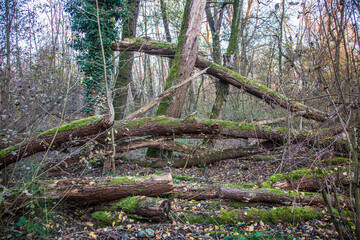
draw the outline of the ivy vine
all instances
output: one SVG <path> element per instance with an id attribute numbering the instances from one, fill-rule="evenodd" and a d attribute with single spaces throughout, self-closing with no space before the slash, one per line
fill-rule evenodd
<path id="1" fill-rule="evenodd" d="M 85 76 L 82 82 L 85 87 L 85 112 L 89 115 L 95 114 L 95 110 L 99 108 L 106 112 L 105 96 L 106 92 L 104 78 L 104 69 L 96 13 L 96 0 L 68 0 L 66 7 L 66 11 L 71 15 L 71 28 L 73 32 L 72 41 L 73 48 L 78 51 L 77 63 Z M 126 14 L 126 0 L 98 0 L 101 31 L 106 61 L 106 67 L 108 77 L 114 71 L 113 52 L 110 48 L 112 41 L 116 41 L 119 37 L 119 33 L 117 25 Z"/>

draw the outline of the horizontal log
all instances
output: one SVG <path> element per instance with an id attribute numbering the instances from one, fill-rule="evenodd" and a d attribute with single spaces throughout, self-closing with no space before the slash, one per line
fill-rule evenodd
<path id="1" fill-rule="evenodd" d="M 86 137 L 95 135 L 102 133 L 113 125 L 111 116 L 107 115 L 102 115 L 100 116 L 95 116 L 75 121 L 65 125 L 46 131 L 42 133 L 30 140 L 7 148 L 0 151 L 0 169 L 6 168 L 9 165 L 23 158 L 23 157 L 27 157 L 39 152 L 47 150 L 50 145 L 54 149 L 60 148 L 63 143 L 70 142 L 74 141 L 75 142 L 79 139 L 90 141 Z"/>
<path id="2" fill-rule="evenodd" d="M 334 176 L 326 176 L 322 178 L 313 177 L 295 180 L 293 181 L 287 180 L 277 181 L 272 184 L 272 187 L 277 188 L 275 189 L 290 190 L 309 191 L 316 192 L 324 188 L 328 187 L 327 181 L 329 181 L 329 180 L 326 179 L 331 179 L 330 181 L 332 182 L 337 186 L 344 185 L 348 185 L 351 183 L 355 183 L 354 180 L 348 177 L 341 174 L 342 175 Z"/>
<path id="3" fill-rule="evenodd" d="M 288 101 L 287 97 L 261 84 L 255 82 L 231 70 L 220 65 L 218 65 L 198 55 L 195 66 L 201 70 L 208 68 L 207 73 L 237 88 L 242 89 L 246 92 L 258 98 L 271 105 L 277 105 L 292 112 L 307 112 L 302 116 L 318 121 L 324 121 L 328 118 L 327 114 L 318 110 L 295 101 Z M 173 58 L 175 54 L 175 46 L 169 43 L 156 41 L 146 38 L 132 38 L 117 42 L 112 44 L 111 49 L 114 51 L 135 51 L 165 57 Z"/>
<path id="4" fill-rule="evenodd" d="M 164 174 L 162 175 L 155 175 L 145 178 L 116 177 L 103 179 L 79 180 L 66 180 L 44 181 L 38 181 L 37 184 L 41 190 L 41 195 L 49 198 L 53 200 L 61 200 L 66 203 L 75 204 L 92 204 L 106 202 L 136 195 L 153 196 L 158 196 L 173 191 L 173 186 L 171 174 Z"/>
<path id="5" fill-rule="evenodd" d="M 258 189 L 238 188 L 219 186 L 221 187 L 207 186 L 201 186 L 189 184 L 185 185 L 175 185 L 174 187 L 173 196 L 176 198 L 197 200 L 212 199 L 216 198 L 225 199 L 248 203 L 260 202 L 278 204 L 287 205 L 291 205 L 295 203 L 305 205 L 314 205 L 323 204 L 323 201 L 318 197 L 308 197 L 304 196 L 294 197 L 290 195 L 285 191 L 273 189 Z"/>

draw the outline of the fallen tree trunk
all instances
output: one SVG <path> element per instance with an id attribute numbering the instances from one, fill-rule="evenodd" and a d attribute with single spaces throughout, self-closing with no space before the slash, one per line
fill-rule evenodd
<path id="1" fill-rule="evenodd" d="M 171 202 L 169 199 L 155 198 L 143 196 L 132 196 L 134 197 L 129 197 L 122 199 L 118 202 L 114 204 L 106 210 L 113 211 L 123 211 L 127 214 L 135 214 L 145 218 L 161 222 L 166 221 L 168 217 L 169 212 L 171 208 Z"/>
<path id="2" fill-rule="evenodd" d="M 6 168 L 9 165 L 21 159 L 42 151 L 46 151 L 50 147 L 56 149 L 60 148 L 63 143 L 74 141 L 75 142 L 80 139 L 83 141 L 89 141 L 88 136 L 92 137 L 104 132 L 104 131 L 109 128 L 114 124 L 111 120 L 111 116 L 107 115 L 100 116 L 96 116 L 79 120 L 42 133 L 36 137 L 26 142 L 20 143 L 14 146 L 9 147 L 0 151 L 0 161 L 1 159 L 0 169 Z"/>
<path id="3" fill-rule="evenodd" d="M 46 196 L 54 200 L 61 200 L 66 203 L 75 204 L 92 204 L 106 202 L 135 195 L 154 196 L 158 196 L 173 191 L 173 186 L 171 174 L 164 174 L 162 175 L 155 175 L 145 178 L 116 177 L 107 179 L 79 180 L 72 180 L 40 181 L 36 182 L 41 190 L 41 196 Z"/>
<path id="4" fill-rule="evenodd" d="M 171 160 L 161 159 L 157 159 L 146 161 L 140 161 L 132 160 L 132 162 L 137 164 L 141 166 L 148 166 L 156 168 L 160 168 L 169 165 L 177 168 L 192 167 L 196 166 L 199 167 L 203 167 L 224 160 L 231 159 L 235 159 L 245 157 L 264 152 L 262 149 L 248 148 L 239 147 L 234 149 L 225 149 L 214 151 L 210 151 L 199 155 L 197 154 L 191 154 L 186 157 L 175 158 Z M 166 150 L 175 150 L 170 148 L 169 148 Z"/>
<path id="5" fill-rule="evenodd" d="M 235 87 L 242 89 L 248 93 L 266 102 L 266 103 L 276 105 L 294 112 L 306 111 L 304 117 L 319 121 L 325 121 L 327 118 L 327 114 L 298 102 L 288 101 L 284 95 L 280 94 L 273 90 L 268 88 L 265 86 L 248 79 L 233 71 L 220 65 L 214 63 L 198 55 L 195 65 L 198 68 L 202 70 L 208 68 L 207 73 Z M 133 38 L 115 43 L 113 43 L 111 47 L 113 51 L 136 51 L 159 56 L 173 58 L 175 54 L 175 46 L 169 43 L 155 41 L 145 38 Z"/>
<path id="6" fill-rule="evenodd" d="M 233 200 L 240 202 L 250 203 L 253 202 L 263 202 L 277 204 L 287 205 L 291 205 L 295 203 L 305 205 L 314 205 L 323 204 L 323 200 L 318 197 L 312 197 L 314 196 L 306 197 L 307 196 L 295 197 L 291 196 L 285 191 L 269 189 L 254 189 L 240 188 L 205 186 L 201 186 L 193 185 L 187 184 L 189 185 L 175 185 L 173 194 L 174 198 L 197 200 L 212 199 L 217 198 Z"/>
<path id="7" fill-rule="evenodd" d="M 307 206 L 303 207 L 295 206 L 283 206 L 281 207 L 276 207 L 269 209 L 261 209 L 255 208 L 226 210 L 224 209 L 216 212 L 212 211 L 205 212 L 203 211 L 180 211 L 174 214 L 173 218 L 180 222 L 188 222 L 191 224 L 199 223 L 200 224 L 214 224 L 212 225 L 229 224 L 250 223 L 258 222 L 274 224 L 282 223 L 287 222 L 292 224 L 309 220 L 314 219 L 320 219 L 324 217 L 324 214 L 320 212 L 320 210 L 316 208 Z M 264 238 L 257 238 L 260 239 L 266 239 Z M 276 239 L 275 237 L 270 239 Z"/>
<path id="8" fill-rule="evenodd" d="M 318 147 L 328 147 L 330 144 L 336 150 L 340 152 L 348 151 L 347 142 L 334 140 L 332 136 L 342 131 L 342 128 L 337 128 L 321 130 L 315 132 L 290 130 L 283 128 L 272 128 L 268 126 L 260 126 L 253 124 L 231 122 L 219 120 L 199 119 L 194 117 L 190 117 L 185 119 L 175 119 L 162 116 L 158 117 L 141 119 L 126 121 L 118 121 L 114 123 L 113 127 L 115 131 L 114 138 L 118 140 L 136 137 L 150 137 L 195 138 L 248 138 L 265 139 L 281 145 L 289 139 L 293 142 L 301 142 L 308 145 Z M 105 115 L 94 123 L 73 129 L 70 129 L 74 122 L 56 129 L 51 130 L 42 134 L 37 138 L 26 143 L 7 148 L 0 151 L 1 169 L 18 160 L 38 152 L 46 150 L 49 145 L 55 149 L 60 148 L 62 144 L 70 141 L 74 144 L 80 145 L 88 142 L 89 138 L 107 144 L 109 137 L 108 131 L 105 130 L 113 124 L 107 120 L 107 115 Z M 60 133 L 60 129 L 67 129 Z M 87 118 L 82 120 L 86 122 Z"/>
<path id="9" fill-rule="evenodd" d="M 245 157 L 254 159 L 250 156 L 264 152 L 267 149 L 251 148 L 242 148 L 244 147 L 224 149 L 213 151 L 206 151 L 202 148 L 192 146 L 178 142 L 172 141 L 167 141 L 163 139 L 156 139 L 154 140 L 141 140 L 122 143 L 116 146 L 116 153 L 125 152 L 141 148 L 151 147 L 185 153 L 189 156 L 174 158 L 170 160 L 158 158 L 156 159 L 147 159 L 145 160 L 131 159 L 130 162 L 137 165 L 147 167 L 159 168 L 167 166 L 177 167 L 175 168 L 191 167 L 195 166 L 202 167 L 224 160 L 231 159 L 243 158 Z M 67 158 L 56 164 L 50 163 L 44 168 L 49 170 L 49 176 L 54 176 L 61 175 L 63 174 L 56 173 L 70 167 L 78 165 L 81 159 L 88 158 L 88 155 L 84 155 L 84 153 L 80 153 Z M 97 158 L 109 156 L 113 153 L 111 151 L 107 152 L 101 152 L 92 156 Z M 263 161 L 268 159 L 264 156 L 258 156 L 257 161 Z"/>
<path id="10" fill-rule="evenodd" d="M 276 189 L 289 190 L 310 191 L 315 192 L 328 187 L 327 180 L 328 182 L 330 177 L 332 183 L 333 183 L 337 186 L 344 185 L 348 185 L 351 183 L 355 183 L 353 179 L 349 178 L 348 176 L 340 175 L 338 176 L 326 176 L 322 178 L 313 177 L 309 178 L 300 179 L 292 181 L 290 180 L 277 181 L 271 185 Z"/>

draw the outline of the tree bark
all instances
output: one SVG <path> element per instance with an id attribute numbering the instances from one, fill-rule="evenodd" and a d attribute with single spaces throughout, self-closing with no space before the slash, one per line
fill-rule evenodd
<path id="1" fill-rule="evenodd" d="M 182 21 L 180 33 L 178 38 L 178 42 L 174 56 L 174 60 L 167 79 L 165 89 L 169 89 L 173 85 L 182 83 L 192 74 L 198 51 L 198 36 L 200 31 L 202 16 L 206 2 L 205 0 L 187 0 Z M 189 83 L 188 83 L 177 89 L 173 96 L 175 97 L 171 100 L 171 95 L 161 101 L 157 110 L 156 115 L 165 115 L 173 117 L 181 117 L 181 111 L 185 101 Z M 150 147 L 147 152 L 147 157 L 159 157 L 163 155 L 170 157 L 172 153 L 168 151 L 162 152 Z"/>
<path id="2" fill-rule="evenodd" d="M 176 198 L 196 200 L 212 199 L 217 198 L 232 200 L 249 203 L 252 202 L 263 202 L 277 204 L 288 205 L 292 205 L 295 199 L 297 204 L 312 205 L 317 205 L 323 203 L 321 199 L 317 197 L 308 198 L 306 197 L 299 198 L 291 196 L 285 192 L 273 191 L 270 189 L 257 189 L 237 188 L 225 187 L 203 186 L 193 185 L 187 184 L 189 185 L 174 185 L 174 197 Z"/>
<path id="3" fill-rule="evenodd" d="M 123 198 L 134 195 L 157 196 L 173 191 L 173 186 L 171 174 L 164 174 L 162 175 L 155 175 L 145 178 L 135 178 L 125 177 L 104 179 L 82 180 L 66 180 L 44 181 L 39 181 L 36 183 L 40 186 L 42 196 L 46 196 L 54 200 L 60 200 L 70 204 L 92 204 L 105 202 Z"/>
<path id="4" fill-rule="evenodd" d="M 188 0 L 185 7 L 181 30 L 179 37 L 177 51 L 171 71 L 169 78 L 175 78 L 171 80 L 175 83 L 180 83 L 184 81 L 191 76 L 193 71 L 197 56 L 198 50 L 198 36 L 200 32 L 201 22 L 202 24 L 202 18 L 206 2 L 205 0 Z M 189 83 L 177 89 L 175 93 L 174 100 L 171 104 L 168 110 L 168 115 L 177 118 L 181 117 L 181 111 L 184 103 L 186 99 L 187 90 Z"/>
<path id="5" fill-rule="evenodd" d="M 273 187 L 277 189 L 287 190 L 291 190 L 296 189 L 302 191 L 318 191 L 322 189 L 327 187 L 326 181 L 328 181 L 326 179 L 322 178 L 317 178 L 311 177 L 313 178 L 308 178 L 300 179 L 292 181 L 291 180 L 277 181 L 272 184 L 272 188 Z M 348 177 L 341 174 L 337 176 L 326 176 L 325 178 L 329 178 L 330 177 L 332 180 L 336 185 L 336 186 L 343 185 L 349 185 L 350 183 L 354 183 L 354 180 Z"/>
<path id="6" fill-rule="evenodd" d="M 132 81 L 132 68 L 134 56 L 133 52 L 121 52 L 119 55 L 119 60 L 117 77 L 115 83 L 115 94 L 113 102 L 114 102 L 115 116 L 115 120 L 120 120 L 124 118 L 126 104 L 127 102 L 128 86 Z M 130 14 L 124 19 L 122 33 L 122 39 L 136 36 L 136 28 L 139 9 L 140 0 L 128 0 L 128 7 L 130 10 Z M 135 96 L 135 94 L 132 95 Z"/>
<path id="7" fill-rule="evenodd" d="M 239 35 L 240 25 L 242 14 L 243 0 L 235 0 L 233 3 L 233 15 L 231 27 L 231 32 L 228 47 L 226 52 L 223 57 L 224 61 L 223 60 L 223 65 L 227 68 L 237 72 L 239 71 Z M 215 100 L 210 117 L 212 119 L 217 119 L 224 104 L 229 93 L 229 84 L 223 81 L 219 81 L 216 85 L 216 96 Z"/>
<path id="8" fill-rule="evenodd" d="M 168 215 L 171 208 L 171 201 L 167 199 L 155 198 L 143 196 L 136 196 L 132 197 L 128 197 L 119 201 L 119 202 L 113 205 L 110 209 L 112 211 L 116 211 L 121 210 L 128 214 L 135 214 L 143 217 L 149 219 L 160 222 L 164 222 L 168 219 Z"/>
<path id="9" fill-rule="evenodd" d="M 339 140 L 334 142 L 333 136 L 342 132 L 342 128 L 338 128 L 319 130 L 317 132 L 307 131 L 293 131 L 283 128 L 272 128 L 268 126 L 260 126 L 251 124 L 228 122 L 220 120 L 200 119 L 193 117 L 185 119 L 177 119 L 161 116 L 153 118 L 146 118 L 129 121 L 117 121 L 113 126 L 115 132 L 114 137 L 115 140 L 125 139 L 136 137 L 151 138 L 154 136 L 160 137 L 183 138 L 196 138 L 200 139 L 207 138 L 247 138 L 265 139 L 281 145 L 289 139 L 293 142 L 301 142 L 313 147 L 328 147 L 330 144 L 334 150 L 340 152 L 348 152 L 348 146 L 346 142 Z M 42 134 L 38 137 L 27 142 L 1 150 L 0 153 L 1 169 L 18 160 L 31 155 L 45 150 L 50 146 L 56 149 L 60 148 L 63 143 L 70 142 L 74 145 L 82 145 L 93 139 L 102 143 L 107 144 L 109 137 L 107 129 L 113 125 L 109 120 L 109 116 L 105 115 L 99 121 L 99 116 L 82 120 L 91 122 L 81 127 L 71 129 L 71 126 L 76 126 L 77 121 Z"/>
<path id="10" fill-rule="evenodd" d="M 208 67 L 207 73 L 237 88 L 242 89 L 246 92 L 258 98 L 271 105 L 277 105 L 292 112 L 306 111 L 308 113 L 304 117 L 318 121 L 324 121 L 328 118 L 327 114 L 318 110 L 294 101 L 288 101 L 285 96 L 263 85 L 246 78 L 239 74 L 227 68 L 214 63 L 198 55 L 195 64 L 196 67 L 202 70 Z M 159 56 L 173 58 L 175 53 L 174 46 L 171 44 L 139 38 L 134 39 L 127 39 L 123 41 L 112 44 L 112 50 L 117 51 L 137 51 Z"/>
<path id="11" fill-rule="evenodd" d="M 186 157 L 173 158 L 172 160 L 160 159 L 151 160 L 146 162 L 142 161 L 135 161 L 135 163 L 141 166 L 150 166 L 155 168 L 159 168 L 164 167 L 169 165 L 173 167 L 179 168 L 192 167 L 196 166 L 199 167 L 203 167 L 223 160 L 230 159 L 235 159 L 250 156 L 257 153 L 263 152 L 263 150 L 247 149 L 240 147 L 235 149 L 226 149 L 215 151 L 210 151 L 203 153 L 197 153 L 196 149 L 192 152 Z M 166 147 L 166 145 L 158 146 L 152 145 L 152 147 L 163 147 L 160 149 L 164 149 L 173 151 L 182 150 L 177 147 L 171 147 L 171 144 L 175 144 L 170 142 Z"/>
<path id="12" fill-rule="evenodd" d="M 76 121 L 73 122 L 58 128 L 53 129 L 43 133 L 33 139 L 26 142 L 20 143 L 14 146 L 9 147 L 0 151 L 0 169 L 6 168 L 9 165 L 25 157 L 27 157 L 39 152 L 46 151 L 50 147 L 57 149 L 61 148 L 62 144 L 68 142 L 74 142 L 74 145 L 78 144 L 81 145 L 89 141 L 88 136 L 92 136 L 103 133 L 106 130 L 110 128 L 113 124 L 111 120 L 112 117 L 108 115 L 104 115 L 102 116 L 96 116 Z M 79 140 L 81 140 L 80 143 L 75 143 Z"/>

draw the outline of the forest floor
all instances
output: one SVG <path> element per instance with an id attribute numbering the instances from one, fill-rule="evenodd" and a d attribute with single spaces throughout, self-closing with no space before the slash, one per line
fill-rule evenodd
<path id="1" fill-rule="evenodd" d="M 285 222 L 274 224 L 259 222 L 240 222 L 236 224 L 208 224 L 198 223 L 192 224 L 177 215 L 182 212 L 200 213 L 206 211 L 218 211 L 222 209 L 232 209 L 237 208 L 248 209 L 252 207 L 267 209 L 279 206 L 264 204 L 251 205 L 243 204 L 238 205 L 228 201 L 215 199 L 202 201 L 173 199 L 171 203 L 170 219 L 166 222 L 160 223 L 134 220 L 127 216 L 121 216 L 121 224 L 116 226 L 102 224 L 94 220 L 91 215 L 96 210 L 95 206 L 75 207 L 57 205 L 43 209 L 38 209 L 34 206 L 30 206 L 30 210 L 19 219 L 7 223 L 7 229 L 5 239 L 20 238 L 26 239 L 43 238 L 70 239 L 302 239 L 337 239 L 337 233 L 325 210 L 323 219 L 316 219 L 294 223 Z M 146 176 L 151 174 L 172 173 L 174 183 L 218 184 L 227 183 L 250 183 L 255 184 L 262 181 L 273 174 L 292 166 L 280 160 L 255 162 L 237 159 L 223 161 L 204 168 L 195 167 L 184 169 L 177 169 L 168 167 L 154 169 L 149 167 L 142 167 L 130 163 L 118 162 L 117 167 L 117 175 L 126 176 Z M 71 177 L 75 177 L 81 172 L 81 177 L 101 177 L 101 172 L 100 168 L 76 170 Z M 308 163 L 302 162 L 305 167 Z M 126 157 L 131 160 L 131 155 Z"/>

